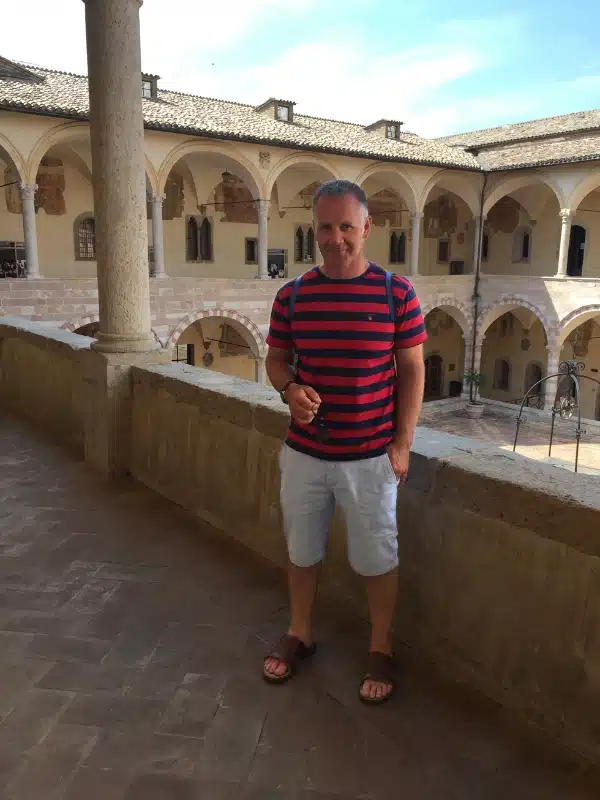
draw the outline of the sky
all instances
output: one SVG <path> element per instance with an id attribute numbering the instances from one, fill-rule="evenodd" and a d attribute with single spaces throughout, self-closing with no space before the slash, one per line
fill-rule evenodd
<path id="1" fill-rule="evenodd" d="M 600 47 L 596 44 L 600 22 L 600 3 L 596 0 L 500 0 L 449 2 L 445 0 L 210 0 L 145 0 L 140 10 L 143 70 L 161 76 L 158 87 L 257 105 L 272 96 L 295 102 L 297 113 L 368 124 L 382 118 L 400 120 L 405 130 L 432 137 L 600 107 Z M 65 71 L 87 74 L 83 0 L 20 0 L 2 8 L 3 30 L 14 34 L 2 36 L 1 56 Z"/>

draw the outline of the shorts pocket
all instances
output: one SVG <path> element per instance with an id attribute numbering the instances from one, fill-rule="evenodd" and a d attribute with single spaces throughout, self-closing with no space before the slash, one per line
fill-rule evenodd
<path id="1" fill-rule="evenodd" d="M 398 483 L 398 479 L 392 465 L 390 458 L 386 450 L 383 456 L 387 469 L 390 478 L 394 480 L 394 482 Z"/>

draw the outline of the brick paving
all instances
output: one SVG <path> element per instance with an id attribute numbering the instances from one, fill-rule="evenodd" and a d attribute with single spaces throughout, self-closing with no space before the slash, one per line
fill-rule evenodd
<path id="1" fill-rule="evenodd" d="M 520 428 L 516 452 L 521 455 L 572 471 L 574 470 L 575 454 L 575 436 L 576 420 L 562 421 L 556 418 L 552 452 L 552 456 L 548 459 L 548 449 L 550 434 L 550 421 L 538 422 L 525 411 L 523 423 Z M 516 428 L 516 420 L 519 410 L 517 406 L 513 415 L 509 416 L 486 408 L 482 419 L 474 420 L 467 417 L 465 411 L 460 411 L 423 422 L 423 426 L 441 431 L 475 439 L 496 445 L 501 448 L 512 451 Z M 581 424 L 585 432 L 581 439 L 578 471 L 583 474 L 600 475 L 600 433 L 591 428 L 587 431 L 585 422 Z"/>
<path id="2" fill-rule="evenodd" d="M 365 708 L 357 700 L 359 672 L 366 631 L 331 608 L 320 608 L 318 634 L 321 648 L 314 663 L 284 687 L 269 687 L 260 679 L 260 664 L 267 645 L 286 620 L 285 592 L 279 575 L 263 562 L 227 543 L 162 499 L 131 483 L 112 487 L 96 481 L 79 462 L 15 423 L 0 422 L 0 796 L 12 800 L 393 800 L 590 800 L 599 796 L 597 777 L 517 731 L 492 705 L 405 664 L 398 694 L 387 707 Z"/>

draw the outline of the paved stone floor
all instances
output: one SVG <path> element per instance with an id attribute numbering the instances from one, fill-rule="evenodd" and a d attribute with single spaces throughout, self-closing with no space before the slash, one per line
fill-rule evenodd
<path id="1" fill-rule="evenodd" d="M 525 421 L 520 428 L 516 452 L 524 456 L 560 467 L 570 471 L 574 471 L 575 453 L 575 439 L 574 430 L 576 426 L 572 421 L 566 422 L 556 420 L 553 440 L 552 455 L 548 458 L 548 449 L 550 433 L 550 421 L 541 423 L 532 418 L 528 418 L 525 410 Z M 487 409 L 480 420 L 470 420 L 463 410 L 422 423 L 426 427 L 495 444 L 501 448 L 512 451 L 515 435 L 518 406 L 513 416 L 509 416 Z M 580 444 L 578 471 L 584 474 L 600 475 L 600 434 L 590 430 L 585 432 Z M 586 426 L 583 422 L 581 427 L 585 430 Z"/>
<path id="2" fill-rule="evenodd" d="M 530 740 L 488 704 L 404 666 L 400 691 L 389 706 L 376 709 L 361 707 L 356 696 L 365 631 L 322 607 L 318 632 L 321 649 L 313 665 L 285 687 L 269 687 L 260 679 L 260 665 L 267 643 L 283 627 L 286 618 L 285 593 L 275 570 L 220 540 L 165 501 L 138 487 L 101 485 L 75 460 L 18 425 L 2 420 L 0 428 L 0 796 L 14 800 L 345 800 L 589 800 L 600 797 L 594 775 Z"/>

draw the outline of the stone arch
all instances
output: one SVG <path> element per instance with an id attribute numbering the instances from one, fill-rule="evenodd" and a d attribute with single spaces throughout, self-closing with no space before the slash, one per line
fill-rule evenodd
<path id="1" fill-rule="evenodd" d="M 418 200 L 417 202 L 418 191 L 408 175 L 406 175 L 392 164 L 378 162 L 367 167 L 359 174 L 355 182 L 362 187 L 370 177 L 374 177 L 379 174 L 388 174 L 392 176 L 394 181 L 398 183 L 403 198 L 406 202 L 408 209 L 411 214 L 417 212 Z M 398 189 L 392 182 L 391 188 Z"/>
<path id="2" fill-rule="evenodd" d="M 559 209 L 565 207 L 565 198 L 562 189 L 547 176 L 535 171 L 529 171 L 519 175 L 510 175 L 501 180 L 491 191 L 484 202 L 483 214 L 487 215 L 493 206 L 501 199 L 506 196 L 511 194 L 519 189 L 538 183 L 542 183 L 548 186 L 553 193 L 559 205 Z"/>
<path id="3" fill-rule="evenodd" d="M 596 169 L 584 177 L 573 189 L 565 205 L 565 207 L 575 211 L 590 192 L 600 188 L 600 169 Z"/>
<path id="4" fill-rule="evenodd" d="M 477 322 L 477 332 L 479 336 L 484 336 L 489 327 L 504 314 L 512 310 L 516 307 L 524 307 L 531 311 L 538 319 L 542 325 L 548 341 L 550 341 L 556 336 L 556 332 L 558 328 L 558 319 L 553 315 L 551 318 L 538 307 L 525 298 L 518 296 L 502 296 L 501 298 L 489 304 L 483 308 Z"/>
<path id="5" fill-rule="evenodd" d="M 25 183 L 27 174 L 25 160 L 20 152 L 10 141 L 7 137 L 0 133 L 0 156 L 7 159 L 7 166 L 11 167 L 16 171 L 19 181 Z"/>
<path id="6" fill-rule="evenodd" d="M 276 164 L 268 175 L 265 186 L 265 198 L 270 199 L 276 182 L 286 169 L 298 165 L 307 165 L 320 167 L 329 173 L 332 179 L 338 179 L 342 177 L 338 170 L 324 157 L 318 154 L 306 153 L 296 153 L 285 157 Z"/>
<path id="7" fill-rule="evenodd" d="M 560 322 L 558 337 L 559 344 L 562 345 L 570 333 L 586 321 L 596 316 L 600 316 L 600 304 L 590 304 L 574 310 L 565 316 Z M 572 324 L 576 322 L 578 324 Z"/>
<path id="8" fill-rule="evenodd" d="M 28 183 L 33 184 L 36 180 L 40 164 L 45 155 L 52 147 L 63 144 L 69 144 L 72 140 L 83 139 L 89 140 L 90 131 L 88 123 L 82 122 L 67 122 L 55 126 L 41 136 L 35 144 L 27 162 L 26 171 Z M 154 194 L 156 194 L 157 186 L 156 171 L 154 166 L 144 153 L 146 177 Z"/>
<path id="9" fill-rule="evenodd" d="M 262 188 L 264 184 L 261 177 L 252 162 L 236 149 L 224 142 L 219 145 L 195 140 L 191 140 L 178 145 L 167 154 L 157 172 L 157 188 L 160 193 L 164 193 L 166 181 L 171 171 L 183 157 L 191 155 L 213 154 L 236 163 L 240 170 L 242 176 L 256 200 L 263 196 Z"/>
<path id="10" fill-rule="evenodd" d="M 182 333 L 195 322 L 201 319 L 211 317 L 219 317 L 228 318 L 236 321 L 244 327 L 250 335 L 256 347 L 258 357 L 263 358 L 267 355 L 267 347 L 265 339 L 263 335 L 255 323 L 247 317 L 232 309 L 221 308 L 206 309 L 198 310 L 184 317 L 171 331 L 166 341 L 165 348 L 174 347 Z"/>
<path id="11" fill-rule="evenodd" d="M 89 314 L 64 323 L 61 327 L 61 329 L 71 331 L 69 332 L 74 332 L 83 327 L 90 324 L 95 324 L 100 322 L 100 318 L 98 313 L 93 314 Z M 162 349 L 164 346 L 160 338 L 154 329 L 151 329 L 155 339 Z"/>
<path id="12" fill-rule="evenodd" d="M 424 187 L 418 199 L 418 211 L 424 211 L 429 196 L 432 190 L 437 187 L 454 194 L 464 202 L 473 216 L 479 216 L 481 204 L 480 193 L 480 189 L 470 184 L 467 178 L 447 170 L 440 170 L 431 177 Z"/>
<path id="13" fill-rule="evenodd" d="M 436 296 L 429 300 L 425 300 L 422 305 L 422 313 L 424 318 L 436 308 L 442 310 L 454 319 L 461 329 L 465 338 L 470 336 L 472 324 L 472 314 L 467 305 L 451 296 Z"/>

